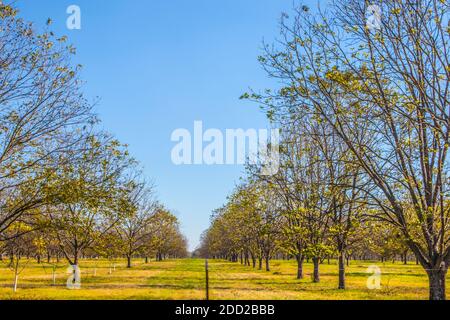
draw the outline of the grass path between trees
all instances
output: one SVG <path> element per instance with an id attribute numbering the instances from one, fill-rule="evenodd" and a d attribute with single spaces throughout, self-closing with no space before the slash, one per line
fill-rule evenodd
<path id="1" fill-rule="evenodd" d="M 337 290 L 337 262 L 333 261 L 321 265 L 321 283 L 311 282 L 312 264 L 305 262 L 305 279 L 296 280 L 296 261 L 272 261 L 270 272 L 255 270 L 242 264 L 219 260 L 209 260 L 210 299 L 305 299 L 313 300 L 328 299 L 428 299 L 428 280 L 422 268 L 412 263 L 405 265 L 399 262 L 391 263 L 352 261 L 347 271 L 347 290 Z M 169 260 L 160 262 L 150 261 L 146 265 L 142 259 L 135 259 L 132 269 L 127 269 L 125 260 L 116 261 L 115 270 L 107 260 L 81 260 L 80 267 L 82 274 L 81 289 L 71 290 L 66 288 L 67 272 L 68 265 L 62 262 L 56 267 L 56 285 L 52 286 L 52 266 L 44 263 L 29 262 L 19 277 L 17 293 L 13 293 L 12 287 L 14 275 L 7 267 L 6 261 L 0 262 L 0 299 L 64 299 L 205 299 L 205 284 L 204 259 Z M 369 290 L 366 285 L 369 274 L 365 272 L 370 265 L 377 265 L 381 270 L 381 289 Z"/>

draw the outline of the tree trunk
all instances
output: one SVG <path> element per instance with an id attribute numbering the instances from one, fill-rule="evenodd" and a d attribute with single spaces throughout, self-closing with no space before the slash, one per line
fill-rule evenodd
<path id="1" fill-rule="evenodd" d="M 52 285 L 55 286 L 56 284 L 56 266 L 53 266 L 52 271 Z"/>
<path id="2" fill-rule="evenodd" d="M 445 300 L 446 298 L 445 286 L 446 276 L 446 271 L 440 269 L 438 270 L 428 270 L 427 272 L 429 279 L 429 299 L 432 300 Z"/>
<path id="3" fill-rule="evenodd" d="M 13 291 L 14 293 L 17 292 L 18 276 L 19 276 L 16 272 L 14 278 Z"/>
<path id="4" fill-rule="evenodd" d="M 127 255 L 127 268 L 131 268 L 131 255 Z"/>
<path id="5" fill-rule="evenodd" d="M 339 266 L 339 282 L 338 289 L 345 289 L 345 255 L 343 251 L 342 250 L 339 254 L 338 264 Z"/>
<path id="6" fill-rule="evenodd" d="M 77 270 L 79 270 L 78 263 L 78 258 L 75 260 L 77 261 L 73 266 L 72 264 L 73 270 L 73 276 L 72 283 L 74 286 L 74 288 L 77 283 L 77 280 L 81 280 L 79 279 L 77 279 Z"/>
<path id="7" fill-rule="evenodd" d="M 258 258 L 259 265 L 258 270 L 262 270 L 262 258 Z"/>
<path id="8" fill-rule="evenodd" d="M 270 260 L 271 259 L 267 258 L 265 260 L 265 267 L 266 271 L 270 271 Z"/>
<path id="9" fill-rule="evenodd" d="M 298 254 L 296 255 L 297 265 L 297 279 L 303 279 L 303 268 L 304 256 L 302 254 Z"/>
<path id="10" fill-rule="evenodd" d="M 313 278 L 313 282 L 316 283 L 320 282 L 319 267 L 319 262 L 320 262 L 319 258 L 315 257 L 316 258 L 312 258 L 314 267 Z"/>
<path id="11" fill-rule="evenodd" d="M 145 257 L 145 262 L 147 265 L 148 261 L 148 257 Z"/>

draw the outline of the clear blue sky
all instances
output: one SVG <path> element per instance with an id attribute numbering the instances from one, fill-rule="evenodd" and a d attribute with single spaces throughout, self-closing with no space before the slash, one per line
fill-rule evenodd
<path id="1" fill-rule="evenodd" d="M 266 76 L 257 61 L 263 38 L 270 42 L 279 34 L 278 23 L 282 11 L 290 12 L 293 0 L 48 0 L 17 0 L 22 16 L 34 22 L 37 28 L 42 28 L 49 17 L 54 20 L 52 28 L 58 35 L 66 34 L 77 49 L 76 62 L 83 64 L 82 78 L 86 81 L 85 90 L 88 97 L 100 96 L 101 100 L 96 110 L 102 120 L 102 126 L 123 142 L 129 144 L 132 155 L 144 165 L 146 175 L 155 182 L 160 200 L 176 213 L 181 222 L 183 232 L 188 237 L 191 250 L 197 245 L 201 232 L 208 227 L 211 211 L 222 205 L 243 171 L 242 166 L 174 166 L 171 161 L 171 150 L 175 144 L 169 139 L 173 130 L 179 128 L 192 129 L 194 120 L 202 120 L 206 128 L 265 128 L 268 123 L 256 104 L 238 100 L 239 96 L 250 87 L 260 89 L 271 86 L 271 81 Z M 66 8 L 72 4 L 79 5 L 82 13 L 82 30 L 68 30 L 66 26 Z"/>

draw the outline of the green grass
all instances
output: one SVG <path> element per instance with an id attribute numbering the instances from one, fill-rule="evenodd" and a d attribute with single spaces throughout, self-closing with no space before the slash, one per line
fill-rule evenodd
<path id="1" fill-rule="evenodd" d="M 337 290 L 337 266 L 335 260 L 321 265 L 321 283 L 311 283 L 312 264 L 305 263 L 305 279 L 299 280 L 295 279 L 296 267 L 295 261 L 272 261 L 270 272 L 260 271 L 235 263 L 211 260 L 209 264 L 210 282 L 210 299 L 308 299 L 312 300 L 327 299 L 427 299 L 428 293 L 428 283 L 426 275 L 420 266 L 411 264 L 352 261 L 347 271 L 347 290 Z M 20 275 L 16 294 L 12 291 L 13 273 L 7 268 L 5 262 L 0 262 L 0 299 L 57 299 L 61 300 L 92 299 L 205 299 L 204 261 L 199 259 L 170 260 L 161 262 L 150 261 L 148 264 L 136 259 L 132 268 L 127 270 L 125 260 L 116 262 L 116 270 L 109 274 L 109 261 L 81 260 L 80 265 L 82 276 L 82 288 L 77 290 L 67 289 L 65 284 L 68 276 L 66 272 L 68 265 L 61 262 L 57 267 L 57 285 L 52 287 L 52 268 L 49 264 L 30 262 Z M 374 264 L 381 268 L 381 290 L 367 290 L 366 283 L 369 275 L 366 271 L 367 267 Z"/>

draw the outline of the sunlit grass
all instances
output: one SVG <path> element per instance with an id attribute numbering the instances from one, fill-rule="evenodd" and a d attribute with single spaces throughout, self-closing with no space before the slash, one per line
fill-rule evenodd
<path id="1" fill-rule="evenodd" d="M 335 260 L 321 265 L 321 283 L 311 283 L 312 264 L 305 263 L 305 278 L 301 280 L 295 279 L 296 267 L 295 261 L 272 261 L 270 272 L 256 270 L 238 263 L 211 260 L 209 264 L 210 284 L 210 299 L 310 299 L 314 300 L 325 299 L 428 299 L 428 280 L 421 267 L 411 263 L 411 264 L 352 261 L 347 270 L 347 290 L 337 290 L 337 266 Z M 169 299 L 205 299 L 205 282 L 204 261 L 200 259 L 170 260 L 161 262 L 151 261 L 146 264 L 142 261 L 136 259 L 132 268 L 127 270 L 125 260 L 117 261 L 115 269 L 110 275 L 110 262 L 103 260 L 81 260 L 80 265 L 82 273 L 82 287 L 78 290 L 66 289 L 67 271 L 68 264 L 60 262 L 56 270 L 56 285 L 52 286 L 52 266 L 44 263 L 38 264 L 34 261 L 29 263 L 20 275 L 16 294 L 12 291 L 13 272 L 8 269 L 5 261 L 0 263 L 0 299 Z M 375 264 L 381 268 L 381 290 L 369 290 L 366 285 L 369 274 L 366 273 L 367 267 Z"/>

